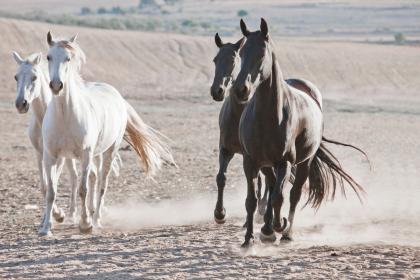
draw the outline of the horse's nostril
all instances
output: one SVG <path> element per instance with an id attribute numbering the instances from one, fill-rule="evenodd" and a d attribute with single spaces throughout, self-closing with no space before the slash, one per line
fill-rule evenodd
<path id="1" fill-rule="evenodd" d="M 25 108 L 26 107 L 28 103 L 27 100 L 23 100 L 22 104 Z"/>
<path id="2" fill-rule="evenodd" d="M 49 84 L 50 89 L 54 88 L 53 87 L 53 85 L 51 81 Z"/>
<path id="3" fill-rule="evenodd" d="M 59 87 L 60 90 L 63 89 L 63 84 L 60 80 Z"/>
<path id="4" fill-rule="evenodd" d="M 219 96 L 223 94 L 223 89 L 221 88 L 219 88 L 218 93 Z"/>

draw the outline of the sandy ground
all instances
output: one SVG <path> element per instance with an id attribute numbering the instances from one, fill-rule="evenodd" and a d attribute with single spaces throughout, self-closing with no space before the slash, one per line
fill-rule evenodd
<path id="1" fill-rule="evenodd" d="M 96 30 L 56 26 L 0 19 L 0 30 L 3 40 L 0 50 L 0 132 L 0 278 L 30 279 L 35 278 L 115 279 L 154 278 L 182 279 L 189 278 L 223 278 L 352 279 L 393 279 L 397 278 L 420 279 L 420 197 L 418 173 L 420 166 L 417 159 L 420 154 L 420 107 L 418 69 L 420 58 L 419 48 L 413 47 L 293 40 L 277 41 L 282 67 L 286 76 L 299 76 L 312 80 L 320 87 L 325 99 L 325 135 L 331 138 L 356 144 L 367 151 L 374 165 L 372 172 L 360 156 L 344 149 L 334 149 L 346 168 L 366 187 L 367 194 L 362 206 L 350 192 L 346 200 L 341 198 L 323 205 L 318 212 L 305 208 L 296 216 L 296 241 L 290 244 L 261 245 L 257 233 L 254 247 L 247 251 L 239 250 L 243 235 L 245 185 L 240 157 L 234 159 L 229 169 L 226 192 L 227 224 L 220 226 L 213 223 L 213 209 L 216 198 L 217 147 L 218 138 L 217 117 L 220 106 L 210 99 L 208 87 L 213 74 L 212 58 L 216 51 L 211 38 Z M 89 60 L 84 72 L 87 79 L 106 81 L 116 86 L 149 124 L 161 131 L 172 139 L 171 147 L 179 168 L 165 167 L 156 177 L 154 182 L 145 180 L 133 151 L 120 151 L 124 162 L 120 177 L 111 180 L 106 202 L 108 209 L 104 219 L 104 228 L 89 235 L 80 235 L 76 226 L 69 223 L 55 224 L 52 238 L 38 238 L 36 233 L 44 203 L 40 194 L 34 154 L 25 131 L 30 115 L 18 115 L 13 107 L 15 86 L 13 78 L 15 66 L 9 52 L 17 50 L 26 54 L 32 51 L 45 50 L 44 35 L 50 28 L 57 34 L 69 35 L 77 32 Z M 59 187 L 58 204 L 67 210 L 69 199 L 68 177 L 64 173 Z M 260 225 L 255 225 L 255 232 L 259 231 Z"/>

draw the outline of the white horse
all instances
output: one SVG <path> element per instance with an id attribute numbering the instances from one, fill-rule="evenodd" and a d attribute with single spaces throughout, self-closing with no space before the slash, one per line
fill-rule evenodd
<path id="1" fill-rule="evenodd" d="M 159 138 L 157 133 L 143 122 L 136 112 L 122 97 L 116 89 L 106 83 L 85 83 L 79 73 L 82 65 L 85 61 L 85 55 L 76 42 L 76 35 L 68 40 L 62 40 L 54 41 L 49 31 L 47 38 L 49 48 L 47 58 L 49 62 L 50 87 L 53 94 L 53 98 L 44 117 L 42 129 L 43 141 L 43 157 L 45 164 L 48 183 L 45 214 L 42 228 L 38 231 L 40 235 L 46 235 L 51 233 L 51 216 L 55 199 L 58 179 L 63 157 L 81 160 L 82 174 L 79 191 L 81 199 L 81 218 L 79 222 L 79 228 L 81 232 L 92 232 L 92 220 L 87 210 L 86 196 L 89 185 L 88 179 L 93 167 L 93 156 L 103 154 L 102 170 L 99 177 L 100 196 L 98 200 L 97 207 L 93 218 L 99 226 L 100 222 L 102 202 L 106 191 L 111 164 L 117 153 L 123 138 L 132 145 L 144 165 L 147 174 L 153 174 L 161 165 L 163 161 L 173 162 L 173 158 L 167 147 Z"/>
<path id="2" fill-rule="evenodd" d="M 47 190 L 47 184 L 44 166 L 43 162 L 42 126 L 43 119 L 48 105 L 52 98 L 52 94 L 49 88 L 47 79 L 48 69 L 42 65 L 42 57 L 41 53 L 35 53 L 23 60 L 17 52 L 13 52 L 13 56 L 19 66 L 15 78 L 17 84 L 17 88 L 15 104 L 19 113 L 24 113 L 28 112 L 30 105 L 32 109 L 32 114 L 29 126 L 29 137 L 32 144 L 36 151 L 37 160 L 40 178 L 41 192 L 44 198 Z M 66 160 L 66 165 L 70 174 L 70 182 L 72 190 L 71 194 L 70 211 L 70 216 L 75 218 L 76 210 L 77 172 L 76 165 L 74 160 Z M 53 209 L 53 216 L 57 222 L 63 222 L 65 215 L 63 210 L 59 208 L 54 204 Z"/>
<path id="3" fill-rule="evenodd" d="M 17 85 L 17 89 L 15 105 L 19 113 L 27 113 L 30 106 L 32 109 L 32 115 L 29 127 L 29 138 L 36 151 L 38 165 L 40 177 L 42 195 L 45 197 L 47 186 L 45 171 L 43 162 L 42 125 L 43 119 L 48 105 L 52 99 L 52 95 L 48 81 L 48 70 L 47 66 L 42 59 L 42 53 L 34 53 L 24 59 L 16 52 L 12 52 L 13 56 L 19 66 L 15 78 Z M 71 188 L 70 209 L 70 216 L 74 222 L 76 222 L 77 204 L 77 172 L 75 160 L 69 159 L 65 161 L 70 175 Z M 96 195 L 94 186 L 96 181 L 96 169 L 90 179 L 93 186 L 89 190 L 89 210 L 94 213 L 96 205 Z M 63 211 L 54 204 L 53 211 L 53 216 L 57 222 L 63 222 L 65 216 Z M 121 161 L 119 157 L 119 162 L 115 161 L 112 169 L 117 177 Z M 101 167 L 101 156 L 96 157 L 97 166 Z"/>

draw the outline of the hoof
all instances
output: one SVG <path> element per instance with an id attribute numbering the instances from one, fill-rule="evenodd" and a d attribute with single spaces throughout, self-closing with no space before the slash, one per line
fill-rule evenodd
<path id="1" fill-rule="evenodd" d="M 43 231 L 38 232 L 38 236 L 41 237 L 49 237 L 53 236 L 51 231 L 50 230 L 45 232 Z"/>
<path id="2" fill-rule="evenodd" d="M 244 243 L 241 246 L 241 248 L 247 248 L 251 246 L 254 242 L 254 238 L 252 234 L 251 233 L 250 237 L 247 237 L 246 235 Z"/>
<path id="3" fill-rule="evenodd" d="M 38 235 L 40 237 L 47 237 L 52 236 L 52 233 L 50 229 L 45 229 L 41 228 L 40 230 L 39 228 Z"/>
<path id="4" fill-rule="evenodd" d="M 102 228 L 102 226 L 101 222 L 99 218 L 94 218 L 93 221 L 93 226 L 96 228 Z"/>
<path id="5" fill-rule="evenodd" d="M 277 224 L 277 223 L 273 225 L 274 232 L 275 231 L 279 233 L 282 233 L 287 227 L 288 223 L 286 218 L 283 218 L 283 225 L 279 224 Z"/>
<path id="6" fill-rule="evenodd" d="M 266 225 L 264 225 L 261 229 L 260 236 L 260 240 L 264 243 L 272 243 L 276 240 L 276 236 L 272 228 Z"/>
<path id="7" fill-rule="evenodd" d="M 79 228 L 80 232 L 84 234 L 88 234 L 92 233 L 93 226 L 92 225 L 90 222 L 84 223 L 81 221 L 79 224 Z"/>
<path id="8" fill-rule="evenodd" d="M 223 211 L 214 210 L 214 219 L 217 224 L 224 224 L 226 221 L 226 211 L 224 207 L 222 210 Z"/>
<path id="9" fill-rule="evenodd" d="M 274 232 L 272 234 L 268 235 L 267 235 L 262 232 L 260 234 L 260 238 L 261 242 L 266 243 L 274 243 L 276 239 L 276 236 Z"/>
<path id="10" fill-rule="evenodd" d="M 248 241 L 244 241 L 244 242 L 241 246 L 242 249 L 247 249 L 251 247 L 253 243 L 254 242 Z"/>
<path id="11" fill-rule="evenodd" d="M 56 222 L 61 223 L 63 223 L 65 218 L 65 214 L 63 210 L 61 209 L 59 209 L 58 213 L 53 213 L 53 216 Z"/>
<path id="12" fill-rule="evenodd" d="M 293 241 L 293 238 L 287 235 L 283 235 L 280 240 L 281 242 L 285 242 L 285 243 Z"/>

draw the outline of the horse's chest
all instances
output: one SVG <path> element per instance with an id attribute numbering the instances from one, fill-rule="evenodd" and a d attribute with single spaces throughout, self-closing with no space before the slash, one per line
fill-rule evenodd
<path id="1" fill-rule="evenodd" d="M 268 127 L 263 124 L 256 122 L 250 122 L 245 119 L 241 121 L 240 130 L 240 142 L 245 153 L 248 155 L 261 165 L 271 165 L 285 157 L 288 151 L 286 144 L 287 133 L 281 127 Z"/>

